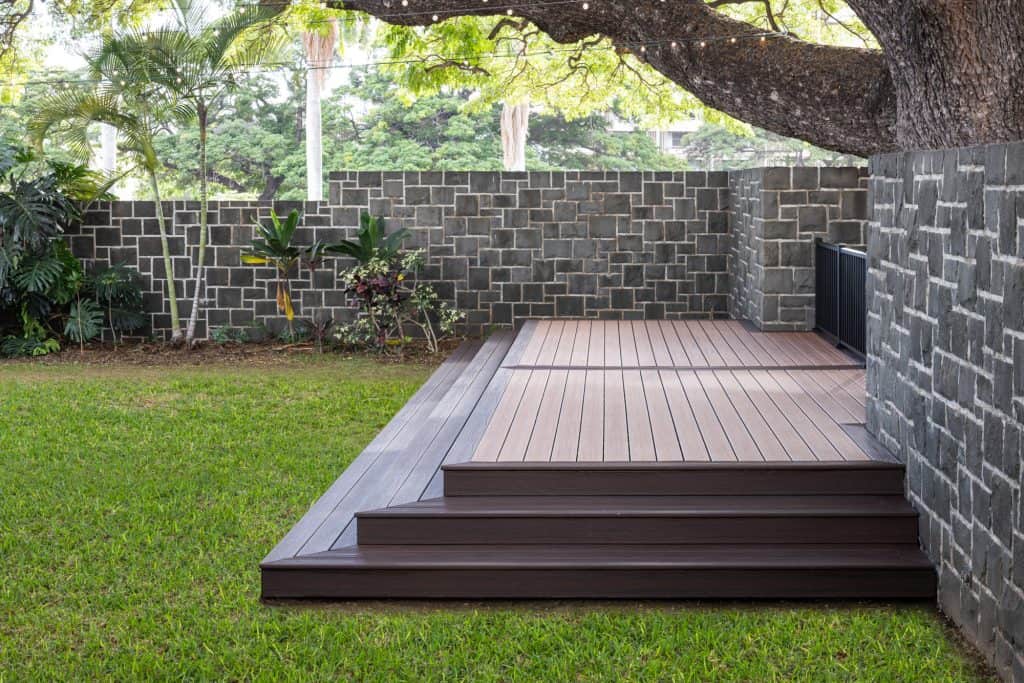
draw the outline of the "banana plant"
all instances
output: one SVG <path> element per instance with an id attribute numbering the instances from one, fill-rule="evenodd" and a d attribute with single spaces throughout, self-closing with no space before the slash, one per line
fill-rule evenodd
<path id="1" fill-rule="evenodd" d="M 272 266 L 276 271 L 276 300 L 278 310 L 286 315 L 291 336 L 294 340 L 294 322 L 295 314 L 290 289 L 290 272 L 300 264 L 304 255 L 309 252 L 309 248 L 293 245 L 292 241 L 301 216 L 297 210 L 292 210 L 283 222 L 271 208 L 270 225 L 254 224 L 257 235 L 251 246 L 242 253 L 241 259 L 244 264 Z"/>

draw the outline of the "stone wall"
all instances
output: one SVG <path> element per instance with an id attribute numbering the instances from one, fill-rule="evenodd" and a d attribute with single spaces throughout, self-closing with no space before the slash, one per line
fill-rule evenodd
<path id="1" fill-rule="evenodd" d="M 732 230 L 730 311 L 733 317 L 750 320 L 763 330 L 811 330 L 815 323 L 815 299 L 814 242 L 818 238 L 856 248 L 864 248 L 867 211 L 866 168 L 775 167 L 744 170 L 730 173 L 730 205 Z"/>
<path id="2" fill-rule="evenodd" d="M 441 296 L 467 313 L 467 333 L 478 333 L 489 326 L 512 324 L 528 317 L 673 318 L 727 313 L 729 290 L 728 253 L 729 245 L 728 178 L 725 172 L 533 172 L 529 173 L 345 172 L 330 174 L 328 201 L 319 203 L 211 202 L 209 211 L 210 237 L 208 284 L 203 294 L 207 304 L 201 315 L 200 337 L 217 326 L 243 326 L 257 320 L 276 328 L 281 322 L 275 308 L 274 271 L 240 264 L 240 250 L 251 242 L 253 221 L 266 219 L 272 206 L 281 215 L 296 207 L 305 215 L 296 239 L 301 243 L 354 237 L 362 210 L 386 217 L 388 231 L 407 226 L 413 233 L 406 245 L 427 250 L 427 265 L 421 276 L 435 283 Z M 163 295 L 164 275 L 153 202 L 112 202 L 91 209 L 69 237 L 75 254 L 90 261 L 127 263 L 140 269 L 147 284 L 146 303 L 155 336 L 166 336 L 170 312 Z M 342 321 L 351 315 L 332 265 L 311 274 L 304 271 L 294 286 L 300 316 L 322 309 Z M 167 202 L 178 291 L 190 296 L 185 248 L 197 242 L 198 202 Z"/>
<path id="3" fill-rule="evenodd" d="M 1024 508 L 1021 499 L 1024 441 L 1024 143 L 964 149 L 879 156 L 871 161 L 868 296 L 868 429 L 908 464 L 908 496 L 921 513 L 921 542 L 940 572 L 939 605 L 1009 678 L 1024 681 Z"/>

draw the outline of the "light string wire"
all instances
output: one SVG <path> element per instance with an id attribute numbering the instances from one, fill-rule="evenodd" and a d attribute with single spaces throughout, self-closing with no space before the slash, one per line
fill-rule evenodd
<path id="1" fill-rule="evenodd" d="M 558 54 L 572 54 L 580 52 L 579 46 L 562 47 L 515 54 L 491 52 L 447 56 L 439 55 L 418 58 L 383 60 L 323 65 L 298 65 L 293 62 L 269 62 L 252 68 L 233 71 L 239 75 L 258 75 L 286 70 L 305 71 L 336 69 L 354 69 L 405 65 L 436 61 L 456 63 L 461 62 L 469 67 L 473 61 L 487 60 L 520 59 L 533 56 L 550 56 Z M 754 40 L 764 44 L 770 37 L 786 37 L 786 32 L 765 31 L 752 34 L 709 36 L 697 38 L 686 38 L 592 46 L 584 49 L 588 51 L 617 51 L 625 48 L 642 60 L 651 49 L 667 46 L 672 50 L 685 45 L 695 45 L 702 49 L 712 43 L 723 43 L 736 44 L 741 40 Z M 51 78 L 47 79 L 13 80 L 8 84 L 12 87 L 39 85 L 68 86 L 109 82 L 106 78 Z M 34 73 L 53 73 L 53 70 L 41 70 Z"/>

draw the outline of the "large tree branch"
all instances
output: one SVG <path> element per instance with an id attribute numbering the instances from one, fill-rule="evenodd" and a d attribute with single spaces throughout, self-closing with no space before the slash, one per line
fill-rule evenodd
<path id="1" fill-rule="evenodd" d="M 454 16 L 503 14 L 511 6 L 513 14 L 531 21 L 557 41 L 568 44 L 596 34 L 607 36 L 618 46 L 643 57 L 650 65 L 709 105 L 749 123 L 786 136 L 798 137 L 827 149 L 864 156 L 896 148 L 896 100 L 887 63 L 880 51 L 816 45 L 783 35 L 762 36 L 764 30 L 724 16 L 700 0 L 591 0 L 587 11 L 578 3 L 540 4 L 526 0 L 504 0 L 500 3 L 483 3 L 479 0 L 411 0 L 406 8 L 397 0 L 329 0 L 329 6 L 365 11 L 399 25 L 425 25 Z"/>

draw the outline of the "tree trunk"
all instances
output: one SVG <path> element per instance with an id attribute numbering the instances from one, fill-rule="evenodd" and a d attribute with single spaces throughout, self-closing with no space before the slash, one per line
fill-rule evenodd
<path id="1" fill-rule="evenodd" d="M 198 319 L 198 312 L 203 300 L 202 295 L 203 289 L 208 226 L 208 218 L 207 129 L 207 112 L 204 104 L 197 107 L 199 126 L 200 205 L 200 228 L 197 261 L 195 265 L 194 290 L 191 310 L 186 332 L 186 343 L 190 349 L 196 345 L 195 333 Z"/>
<path id="2" fill-rule="evenodd" d="M 101 170 L 108 175 L 114 174 L 116 170 L 117 138 L 117 130 L 114 126 L 104 123 L 100 124 L 101 129 L 100 140 L 100 152 L 99 165 Z"/>
<path id="3" fill-rule="evenodd" d="M 529 102 L 523 102 L 516 104 L 505 102 L 501 114 L 501 136 L 503 151 L 503 162 L 505 171 L 526 171 L 526 145 L 528 136 L 529 114 Z"/>
<path id="4" fill-rule="evenodd" d="M 305 118 L 307 181 L 307 199 L 311 201 L 319 201 L 323 199 L 322 145 L 320 80 L 318 72 L 308 71 L 306 79 L 306 105 Z"/>
<path id="5" fill-rule="evenodd" d="M 162 256 L 167 284 L 168 301 L 170 310 L 172 333 L 171 341 L 175 344 L 180 343 L 183 335 L 181 327 L 173 265 L 170 254 L 165 218 L 162 205 L 162 200 L 155 171 L 149 170 L 148 174 L 155 201 L 155 212 L 157 220 L 161 246 Z"/>
<path id="6" fill-rule="evenodd" d="M 904 0 L 894 3 L 871 0 L 848 0 L 850 5 L 879 41 L 890 67 L 896 102 L 896 138 L 901 148 L 939 148 L 1024 139 L 1024 3 L 1019 0 L 962 0 L 958 2 L 939 2 L 935 0 Z"/>
<path id="7" fill-rule="evenodd" d="M 326 33 L 310 31 L 303 32 L 303 41 L 309 68 L 306 75 L 305 133 L 307 174 L 307 199 L 311 201 L 319 201 L 323 199 L 323 161 L 321 120 L 321 91 L 326 80 L 327 68 L 331 63 L 337 38 L 337 24 L 332 20 Z"/>
<path id="8" fill-rule="evenodd" d="M 512 14 L 528 19 L 559 42 L 573 43 L 598 33 L 611 39 L 619 50 L 632 53 L 709 105 L 749 123 L 786 136 L 797 137 L 829 150 L 863 156 L 909 147 L 931 148 L 1013 140 L 1024 137 L 1024 3 L 1019 0 L 848 0 L 851 7 L 878 38 L 882 51 L 819 45 L 782 34 L 766 34 L 760 28 L 726 17 L 701 0 L 599 0 L 585 10 L 577 3 L 540 3 L 518 0 L 484 4 L 477 0 L 434 0 L 428 13 L 411 7 L 400 12 L 391 0 L 344 0 L 344 8 L 368 11 L 396 24 L 430 25 L 435 14 L 442 20 L 460 15 Z M 340 6 L 340 0 L 329 0 L 329 6 Z"/>

